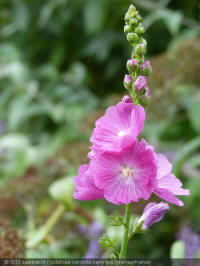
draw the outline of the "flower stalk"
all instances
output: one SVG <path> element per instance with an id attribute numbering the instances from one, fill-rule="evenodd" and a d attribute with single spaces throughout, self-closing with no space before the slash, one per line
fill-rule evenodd
<path id="1" fill-rule="evenodd" d="M 122 241 L 120 254 L 119 258 L 126 258 L 126 254 L 128 245 L 129 235 L 130 220 L 131 214 L 131 209 L 132 205 L 131 203 L 126 205 L 126 209 L 124 225 L 125 225 L 124 228 L 123 237 Z"/>
<path id="2" fill-rule="evenodd" d="M 137 9 L 131 4 L 125 16 L 125 24 L 124 31 L 127 37 L 128 42 L 129 42 L 133 49 L 131 55 L 131 59 L 128 60 L 127 65 L 127 69 L 130 75 L 126 75 L 124 81 L 124 86 L 129 92 L 132 98 L 135 105 L 142 104 L 145 108 L 149 102 L 150 98 L 149 90 L 147 86 L 147 78 L 150 74 L 152 70 L 151 65 L 149 61 L 145 61 L 144 56 L 147 50 L 147 43 L 143 36 L 145 32 L 145 30 L 141 23 L 142 19 Z"/>

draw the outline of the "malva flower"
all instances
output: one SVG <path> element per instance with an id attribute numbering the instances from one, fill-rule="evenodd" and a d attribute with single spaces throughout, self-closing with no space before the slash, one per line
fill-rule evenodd
<path id="1" fill-rule="evenodd" d="M 190 194 L 189 190 L 185 189 L 182 188 L 182 184 L 179 179 L 176 178 L 174 174 L 171 173 L 172 169 L 172 165 L 171 164 L 168 160 L 165 155 L 157 153 L 155 155 L 157 163 L 158 170 L 157 173 L 157 181 L 154 189 L 154 193 L 161 198 L 171 203 L 179 206 L 183 206 L 184 205 L 182 201 L 175 196 L 178 195 L 188 195 Z"/>
<path id="2" fill-rule="evenodd" d="M 132 202 L 136 202 L 140 199 L 144 199 L 146 200 L 150 197 L 153 188 L 152 185 L 155 181 L 157 173 L 157 168 L 155 158 L 153 152 L 149 149 L 144 141 L 138 142 L 140 141 L 135 140 L 127 147 L 122 149 L 120 152 L 112 152 L 106 151 L 99 154 L 96 158 L 92 159 L 90 165 L 90 169 L 91 173 L 95 180 L 95 184 L 99 189 L 103 190 L 104 196 L 106 200 L 115 204 L 119 205 L 124 204 L 128 204 Z"/>
<path id="3" fill-rule="evenodd" d="M 89 169 L 89 165 L 85 164 L 79 167 L 78 176 L 74 178 L 75 188 L 74 193 L 73 195 L 74 199 L 83 200 L 94 200 L 98 199 L 103 198 L 103 192 L 95 186 L 93 177 L 91 175 Z"/>
<path id="4" fill-rule="evenodd" d="M 103 116 L 96 121 L 96 127 L 94 130 L 90 139 L 93 144 L 92 149 L 93 153 L 100 151 L 118 151 L 124 148 L 129 145 L 129 140 L 136 139 L 142 130 L 144 125 L 145 117 L 145 113 L 144 108 L 140 105 L 135 106 L 132 102 L 121 102 L 114 106 L 108 108 L 104 116 Z"/>
<path id="5" fill-rule="evenodd" d="M 138 220 L 138 224 L 141 224 L 139 223 L 143 222 L 142 227 L 143 230 L 146 230 L 153 224 L 160 221 L 164 216 L 165 214 L 169 209 L 169 208 L 168 204 L 163 202 L 159 203 L 151 202 L 152 203 L 148 203 L 145 208 L 142 215 Z"/>

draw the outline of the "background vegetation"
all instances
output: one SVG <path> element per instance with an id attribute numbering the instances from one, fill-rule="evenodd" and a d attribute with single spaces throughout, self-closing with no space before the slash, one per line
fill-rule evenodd
<path id="1" fill-rule="evenodd" d="M 76 175 L 78 166 L 86 160 L 90 135 L 95 121 L 109 105 L 114 104 L 126 93 L 122 82 L 126 71 L 125 64 L 130 55 L 130 48 L 123 32 L 123 17 L 131 1 L 127 0 L 15 0 L 11 1 L 1 0 L 0 7 L 0 163 L 0 257 L 42 257 L 79 258 L 85 256 L 93 257 L 110 256 L 95 242 L 103 230 L 107 230 L 108 218 L 114 207 L 104 201 L 86 202 L 71 201 L 72 185 L 72 176 Z M 166 153 L 175 165 L 175 172 L 187 188 L 191 189 L 191 197 L 184 198 L 185 208 L 173 206 L 162 222 L 154 226 L 148 234 L 135 237 L 129 244 L 128 257 L 141 257 L 162 258 L 172 256 L 195 256 L 200 248 L 199 238 L 200 230 L 200 215 L 199 211 L 200 199 L 200 79 L 200 5 L 198 0 L 135 0 L 134 3 L 143 15 L 148 43 L 148 57 L 152 60 L 153 70 L 149 85 L 152 95 L 152 102 L 148 109 L 147 121 L 143 136 L 160 151 Z M 144 202 L 135 205 L 134 213 L 139 215 L 143 211 Z M 180 243 L 174 242 L 180 238 L 184 241 L 187 252 L 183 255 Z M 117 244 L 120 238 L 113 228 L 108 232 L 114 236 Z M 186 255 L 188 251 L 188 235 L 194 234 L 194 239 L 189 236 L 190 255 Z M 87 233 L 95 223 L 92 221 L 96 221 L 92 235 Z M 122 212 L 121 208 L 116 207 L 116 211 Z"/>

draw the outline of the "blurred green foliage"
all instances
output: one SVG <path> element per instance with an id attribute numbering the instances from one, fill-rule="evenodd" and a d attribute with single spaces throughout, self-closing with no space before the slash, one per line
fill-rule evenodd
<path id="1" fill-rule="evenodd" d="M 130 55 L 130 49 L 123 33 L 124 15 L 131 1 L 127 0 L 48 0 L 44 1 L 34 0 L 15 0 L 11 1 L 1 0 L 0 5 L 0 151 L 0 219 L 8 219 L 13 226 L 18 227 L 22 238 L 27 239 L 30 232 L 37 232 L 54 211 L 54 207 L 61 201 L 51 195 L 58 184 L 64 184 L 66 178 L 61 177 L 74 175 L 80 163 L 84 162 L 88 149 L 88 140 L 95 121 L 109 105 L 116 103 L 125 92 L 122 84 L 126 62 Z M 200 131 L 200 97 L 199 93 L 200 83 L 200 38 L 200 8 L 198 0 L 176 0 L 136 0 L 134 1 L 144 18 L 144 24 L 147 30 L 146 37 L 148 41 L 148 56 L 152 58 L 153 71 L 149 84 L 152 94 L 152 102 L 148 109 L 147 122 L 143 135 L 159 150 L 167 153 L 172 161 L 176 158 L 176 152 L 185 145 L 190 145 L 194 138 L 198 138 Z M 200 163 L 199 146 L 184 161 L 179 173 L 185 186 L 190 188 L 192 196 L 186 199 L 184 211 L 174 206 L 161 223 L 152 228 L 152 232 L 144 236 L 137 236 L 130 243 L 128 256 L 133 257 L 168 257 L 170 249 L 178 231 L 185 223 L 194 225 L 200 234 L 199 206 L 200 202 L 199 190 L 200 184 Z M 87 250 L 86 241 L 77 230 L 77 225 L 81 223 L 87 224 L 91 222 L 90 216 L 96 217 L 103 223 L 105 231 L 107 230 L 107 215 L 112 213 L 113 207 L 103 201 L 84 203 L 75 202 L 74 211 L 66 211 L 45 238 L 33 249 L 27 248 L 26 257 L 82 257 Z M 142 212 L 143 202 L 136 207 L 136 213 Z M 104 207 L 104 211 L 100 211 L 100 207 Z M 50 194 L 47 192 L 50 185 Z M 120 239 L 116 233 L 116 239 Z"/>

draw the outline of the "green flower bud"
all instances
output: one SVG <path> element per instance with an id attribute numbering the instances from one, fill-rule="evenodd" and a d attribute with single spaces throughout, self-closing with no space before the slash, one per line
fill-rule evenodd
<path id="1" fill-rule="evenodd" d="M 131 4 L 128 10 L 129 13 L 133 13 L 137 11 L 135 6 Z"/>
<path id="2" fill-rule="evenodd" d="M 144 95 L 142 95 L 139 99 L 140 104 L 145 108 L 146 107 L 149 105 L 151 98 L 150 97 L 148 98 Z"/>
<path id="3" fill-rule="evenodd" d="M 147 42 L 146 39 L 142 38 L 141 43 L 142 43 L 146 46 L 147 46 Z"/>
<path id="4" fill-rule="evenodd" d="M 127 36 L 127 40 L 130 42 L 134 43 L 138 41 L 138 35 L 135 33 L 128 33 Z"/>
<path id="5" fill-rule="evenodd" d="M 127 23 L 130 19 L 130 18 L 128 11 L 125 15 L 125 21 L 127 21 Z"/>
<path id="6" fill-rule="evenodd" d="M 131 25 L 136 26 L 138 25 L 138 20 L 135 18 L 131 18 L 129 22 L 130 22 Z"/>
<path id="7" fill-rule="evenodd" d="M 128 90 L 130 90 L 132 87 L 133 79 L 131 75 L 125 75 L 124 82 L 124 87 Z"/>
<path id="8" fill-rule="evenodd" d="M 140 23 L 135 30 L 135 32 L 139 35 L 143 35 L 145 33 L 145 29 L 144 28 Z"/>
<path id="9" fill-rule="evenodd" d="M 133 73 L 137 70 L 139 65 L 139 61 L 136 59 L 129 59 L 127 62 L 127 68 L 129 72 L 129 73 Z"/>
<path id="10" fill-rule="evenodd" d="M 149 76 L 152 71 L 152 67 L 150 61 L 144 61 L 141 66 L 141 72 L 143 76 Z"/>
<path id="11" fill-rule="evenodd" d="M 137 44 L 135 48 L 135 53 L 139 55 L 144 55 L 146 52 L 146 45 L 142 43 L 138 44 Z"/>
<path id="12" fill-rule="evenodd" d="M 136 20 L 137 18 L 138 22 L 141 22 L 143 18 L 139 15 L 137 15 Z"/>
<path id="13" fill-rule="evenodd" d="M 131 25 L 125 25 L 124 30 L 125 33 L 128 34 L 126 33 L 131 33 L 132 29 Z"/>

